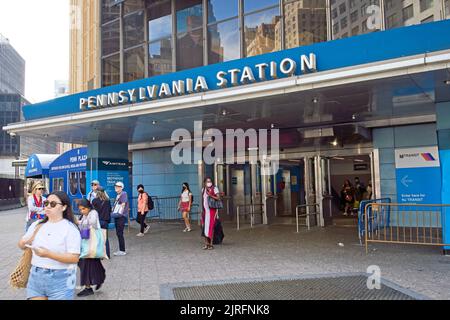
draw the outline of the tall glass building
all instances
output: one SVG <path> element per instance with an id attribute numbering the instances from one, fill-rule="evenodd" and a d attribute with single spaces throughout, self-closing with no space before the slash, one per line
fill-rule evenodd
<path id="1" fill-rule="evenodd" d="M 25 93 L 25 61 L 10 44 L 8 39 L 0 34 L 0 93 L 15 93 L 19 94 L 23 96 Z"/>
<path id="2" fill-rule="evenodd" d="M 190 0 L 183 1 L 166 0 L 102 0 L 101 17 L 101 54 L 102 86 L 106 86 L 216 63 L 220 63 L 228 61 L 317 43 L 406 26 L 442 20 L 450 18 L 449 0 L 407 0 L 403 1 L 387 0 L 381 4 L 380 0 Z"/>

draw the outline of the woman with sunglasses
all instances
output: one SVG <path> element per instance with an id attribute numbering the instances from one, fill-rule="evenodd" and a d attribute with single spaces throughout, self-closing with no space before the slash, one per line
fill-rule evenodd
<path id="1" fill-rule="evenodd" d="M 26 220 L 27 224 L 26 225 L 26 230 L 28 230 L 31 225 L 35 222 L 39 220 L 43 220 L 45 218 L 44 207 L 43 203 L 47 199 L 43 195 L 45 188 L 41 181 L 35 181 L 32 185 L 31 189 L 31 193 L 27 200 L 28 210 Z"/>
<path id="2" fill-rule="evenodd" d="M 32 266 L 27 285 L 27 299 L 34 300 L 73 300 L 75 291 L 76 279 L 76 269 L 80 254 L 81 246 L 81 238 L 79 230 L 71 208 L 70 200 L 65 192 L 52 192 L 44 202 L 45 210 L 45 217 L 43 220 L 34 222 L 26 233 L 19 242 L 18 246 L 23 250 L 27 247 L 31 248 L 33 252 L 32 259 Z"/>
<path id="3" fill-rule="evenodd" d="M 78 265 L 80 269 L 80 284 L 86 288 L 77 294 L 77 296 L 82 297 L 93 295 L 94 292 L 91 286 L 96 285 L 96 291 L 98 291 L 105 281 L 105 270 L 100 259 L 92 259 L 84 258 L 79 261 Z M 82 216 L 81 220 L 79 222 L 80 228 L 84 228 L 91 229 L 89 228 L 99 229 L 100 227 L 99 215 L 90 202 L 86 199 L 82 199 L 77 206 Z"/>

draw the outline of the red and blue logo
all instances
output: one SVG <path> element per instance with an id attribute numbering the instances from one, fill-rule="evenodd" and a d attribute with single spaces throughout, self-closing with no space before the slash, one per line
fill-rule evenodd
<path id="1" fill-rule="evenodd" d="M 436 161 L 436 160 L 431 153 L 421 153 L 421 155 L 425 161 Z"/>

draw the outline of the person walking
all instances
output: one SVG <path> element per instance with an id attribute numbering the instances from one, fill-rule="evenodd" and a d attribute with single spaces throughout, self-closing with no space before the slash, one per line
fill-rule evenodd
<path id="1" fill-rule="evenodd" d="M 150 226 L 146 224 L 145 220 L 147 215 L 149 211 L 148 203 L 149 199 L 149 195 L 145 192 L 144 186 L 141 184 L 137 186 L 138 194 L 138 208 L 137 221 L 140 225 L 140 233 L 136 236 L 141 237 L 142 237 L 146 234 L 147 234 L 150 228 Z"/>
<path id="2" fill-rule="evenodd" d="M 97 194 L 96 198 L 92 202 L 93 208 L 98 212 L 100 223 L 102 229 L 106 230 L 106 252 L 109 259 L 111 257 L 110 252 L 110 247 L 108 234 L 109 224 L 111 220 L 111 205 L 110 200 L 103 188 L 99 187 L 97 190 Z"/>
<path id="3" fill-rule="evenodd" d="M 184 182 L 182 188 L 182 194 L 181 192 L 180 200 L 178 206 L 178 211 L 182 211 L 182 216 L 185 223 L 185 228 L 182 232 L 191 232 L 190 216 L 190 212 L 192 207 L 193 200 L 193 196 L 188 183 Z"/>
<path id="4" fill-rule="evenodd" d="M 85 287 L 82 291 L 77 294 L 77 296 L 82 297 L 93 295 L 94 292 L 91 286 L 96 285 L 96 292 L 100 289 L 104 282 L 106 277 L 105 271 L 100 258 L 83 258 L 79 260 L 78 265 L 80 269 L 80 284 Z M 98 212 L 93 207 L 91 203 L 86 199 L 82 199 L 78 205 L 79 212 L 81 213 L 82 217 L 79 224 L 80 229 L 100 229 L 100 221 Z"/>
<path id="5" fill-rule="evenodd" d="M 100 186 L 100 182 L 97 180 L 93 180 L 91 183 L 91 190 L 88 194 L 87 196 L 87 200 L 92 203 L 92 202 L 97 196 L 97 191 Z"/>
<path id="6" fill-rule="evenodd" d="M 32 185 L 31 189 L 31 193 L 27 200 L 28 209 L 26 219 L 26 232 L 35 221 L 42 220 L 45 218 L 44 207 L 44 201 L 47 199 L 43 195 L 45 188 L 44 184 L 40 181 L 35 181 Z"/>
<path id="7" fill-rule="evenodd" d="M 116 256 L 123 256 L 127 254 L 125 250 L 125 241 L 123 232 L 125 227 L 126 218 L 128 214 L 129 206 L 128 196 L 124 190 L 124 184 L 121 182 L 117 182 L 115 185 L 115 190 L 117 194 L 115 202 L 113 208 L 113 213 L 116 229 L 116 233 L 118 238 L 119 244 L 119 250 L 112 255 Z"/>
<path id="8" fill-rule="evenodd" d="M 203 250 L 210 250 L 214 249 L 213 244 L 214 229 L 216 220 L 218 217 L 218 209 L 210 208 L 208 198 L 210 197 L 216 200 L 220 200 L 219 189 L 212 184 L 212 179 L 208 177 L 204 181 L 204 185 L 202 191 L 202 197 L 203 199 L 202 204 L 203 208 L 201 225 L 202 223 L 202 236 L 204 237 L 205 243 Z"/>
<path id="9" fill-rule="evenodd" d="M 345 205 L 344 207 L 344 211 L 343 216 L 347 216 L 349 212 L 353 215 L 354 215 L 353 210 L 355 199 L 355 192 L 350 180 L 346 179 L 343 186 L 341 190 L 341 194 L 342 200 Z"/>
<path id="10" fill-rule="evenodd" d="M 31 269 L 27 285 L 27 299 L 32 300 L 73 300 L 75 292 L 76 280 L 76 266 L 79 260 L 81 248 L 81 238 L 77 223 L 73 214 L 70 200 L 65 192 L 58 191 L 50 194 L 44 202 L 46 216 L 43 220 L 34 222 L 19 242 L 18 245 L 23 251 L 26 247 L 32 248 L 32 254 Z"/>

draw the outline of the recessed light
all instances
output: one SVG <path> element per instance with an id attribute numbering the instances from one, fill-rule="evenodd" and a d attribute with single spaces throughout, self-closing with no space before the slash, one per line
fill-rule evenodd
<path id="1" fill-rule="evenodd" d="M 222 113 L 223 116 L 226 116 L 227 115 L 227 111 L 225 110 L 223 110 Z"/>
<path id="2" fill-rule="evenodd" d="M 316 97 L 314 97 L 312 101 L 315 105 L 316 104 L 319 102 L 319 99 Z"/>
<path id="3" fill-rule="evenodd" d="M 356 120 L 357 117 L 356 114 L 353 114 L 352 116 L 352 120 Z"/>
<path id="4" fill-rule="evenodd" d="M 331 145 L 336 146 L 338 145 L 338 141 L 337 140 L 333 140 L 335 141 L 331 142 Z"/>

